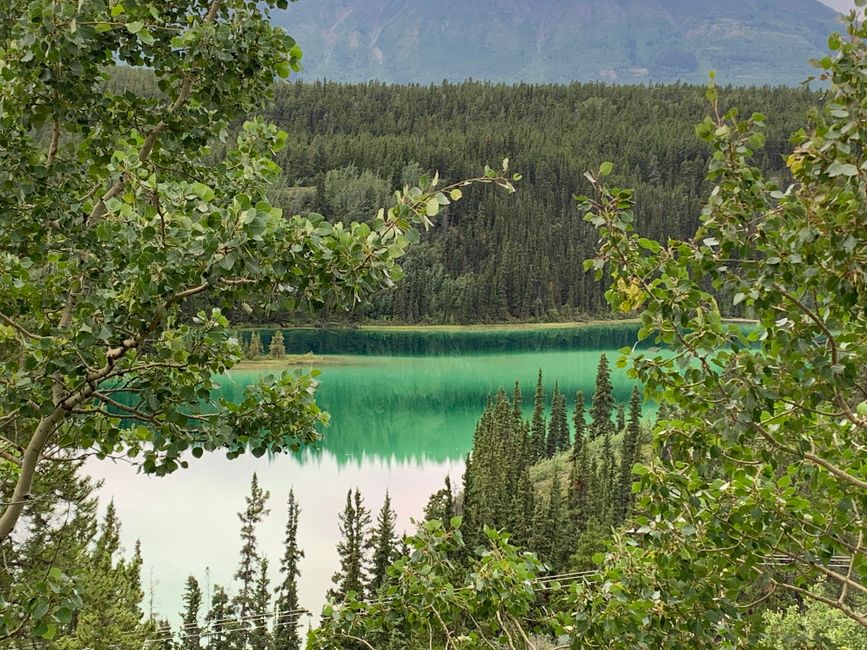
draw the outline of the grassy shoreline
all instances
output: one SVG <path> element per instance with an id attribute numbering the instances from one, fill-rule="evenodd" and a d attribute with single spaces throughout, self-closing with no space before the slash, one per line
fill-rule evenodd
<path id="1" fill-rule="evenodd" d="M 400 332 L 438 332 L 491 331 L 515 331 L 561 329 L 567 329 L 605 325 L 637 324 L 641 321 L 635 317 L 627 319 L 602 319 L 578 321 L 550 322 L 541 323 L 537 322 L 518 323 L 436 324 L 374 324 L 352 325 L 328 324 L 322 326 L 312 325 L 281 325 L 275 324 L 249 325 L 233 328 L 237 331 L 243 332 L 266 329 L 299 330 L 330 330 Z"/>

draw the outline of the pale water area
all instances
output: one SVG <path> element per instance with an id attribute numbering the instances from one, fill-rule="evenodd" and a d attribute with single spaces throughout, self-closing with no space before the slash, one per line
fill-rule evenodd
<path id="1" fill-rule="evenodd" d="M 474 428 L 488 397 L 504 386 L 510 393 L 516 379 L 522 383 L 526 410 L 530 408 L 538 369 L 542 369 L 549 401 L 556 381 L 566 394 L 571 417 L 577 389 L 590 399 L 600 352 L 607 352 L 613 367 L 619 349 L 635 342 L 636 326 L 612 324 L 576 328 L 450 332 L 286 331 L 287 351 L 340 356 L 323 366 L 318 401 L 333 417 L 320 450 L 270 458 L 243 457 L 230 461 L 219 453 L 192 460 L 189 468 L 162 479 L 138 475 L 133 467 L 105 462 L 89 463 L 90 474 L 104 480 L 102 499 L 114 498 L 122 523 L 122 537 L 128 549 L 140 539 L 145 561 L 143 576 L 146 592 L 152 589 L 154 608 L 160 615 L 176 623 L 186 576 L 194 574 L 205 589 L 218 583 L 231 589 L 240 546 L 238 512 L 243 508 L 253 471 L 270 494 L 270 515 L 258 530 L 260 549 L 270 558 L 272 583 L 277 580 L 285 520 L 285 499 L 292 488 L 302 507 L 298 540 L 304 552 L 299 589 L 302 606 L 318 614 L 337 566 L 338 513 L 344 507 L 347 491 L 358 487 L 374 517 L 388 489 L 398 516 L 398 531 L 412 532 L 411 518 L 420 519 L 429 495 L 440 488 L 448 474 L 456 488 L 460 485 L 465 454 L 470 450 Z M 226 396 L 238 395 L 246 383 L 271 370 L 239 369 L 222 379 Z M 627 402 L 632 387 L 624 372 L 614 369 L 612 378 L 618 402 Z M 267 344 L 271 332 L 262 332 Z"/>

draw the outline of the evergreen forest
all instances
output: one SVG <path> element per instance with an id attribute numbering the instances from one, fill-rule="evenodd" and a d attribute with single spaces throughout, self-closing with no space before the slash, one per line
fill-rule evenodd
<path id="1" fill-rule="evenodd" d="M 388 85 L 285 81 L 303 70 L 303 49 L 279 23 L 290 0 L 8 0 L 0 10 L 0 600 L 0 647 L 18 650 L 512 650 L 656 649 L 867 650 L 867 0 L 859 0 L 816 61 L 812 88 L 680 84 L 635 86 L 460 83 Z M 419 400 L 445 380 L 419 349 L 438 349 L 467 386 L 484 365 L 498 373 L 459 452 L 460 477 L 448 475 L 417 505 L 412 531 L 399 529 L 399 504 L 410 488 L 404 475 L 378 494 L 331 485 L 350 469 L 320 444 L 334 422 L 316 399 L 342 370 L 373 394 L 403 381 Z M 183 564 L 179 611 L 164 611 L 144 570 L 150 549 L 126 530 L 182 544 L 180 529 L 214 506 L 237 509 L 234 559 L 214 583 L 207 565 Z M 554 325 L 592 319 L 629 320 L 628 329 L 596 332 L 586 392 L 569 387 L 557 357 L 574 352 Z M 538 341 L 526 350 L 560 371 L 533 363 L 534 381 L 517 379 L 516 353 L 492 333 L 484 350 L 450 348 L 448 333 L 505 324 Z M 325 373 L 307 367 L 296 325 L 339 325 L 343 354 L 321 355 Z M 301 586 L 310 558 L 331 543 L 337 558 L 322 608 L 304 603 Z M 207 471 L 210 489 L 232 485 L 230 468 L 244 467 L 245 493 L 186 500 L 180 477 Z M 382 365 L 390 333 L 360 337 L 370 323 L 440 331 L 408 342 Z M 455 427 L 458 409 L 433 401 L 404 421 L 410 439 L 425 418 L 442 432 Z M 364 466 L 364 442 L 393 439 L 381 429 L 360 442 L 359 467 L 394 477 L 411 465 L 384 454 Z M 303 489 L 337 495 L 340 511 L 320 512 L 297 497 Z M 131 492 L 159 512 L 159 519 L 120 516 Z M 332 517 L 336 537 L 303 542 L 308 525 Z M 413 34 L 419 48 L 446 43 L 439 28 Z M 261 533 L 275 519 L 281 528 L 277 554 Z M 130 470 L 114 482 L 93 477 L 108 466 Z M 276 491 L 273 467 L 295 471 Z M 355 417 L 387 421 L 385 408 Z M 200 540 L 201 556 L 224 539 Z"/>

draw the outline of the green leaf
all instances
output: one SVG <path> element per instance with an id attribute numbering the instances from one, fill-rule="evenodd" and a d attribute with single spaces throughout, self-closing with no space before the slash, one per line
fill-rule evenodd
<path id="1" fill-rule="evenodd" d="M 835 178 L 833 177 L 843 176 L 852 177 L 858 175 L 858 170 L 856 166 L 852 164 L 836 161 L 828 167 L 827 173 L 829 177 Z"/>
<path id="2" fill-rule="evenodd" d="M 599 172 L 599 177 L 608 177 L 613 171 L 615 165 L 611 162 L 603 162 L 600 167 Z"/>
<path id="3" fill-rule="evenodd" d="M 144 23 L 140 21 L 133 21 L 126 24 L 126 29 L 132 34 L 136 34 L 142 30 L 144 26 Z"/>
<path id="4" fill-rule="evenodd" d="M 440 206 L 439 202 L 436 197 L 432 197 L 427 201 L 426 206 L 426 216 L 431 217 L 437 216 L 440 210 Z"/>

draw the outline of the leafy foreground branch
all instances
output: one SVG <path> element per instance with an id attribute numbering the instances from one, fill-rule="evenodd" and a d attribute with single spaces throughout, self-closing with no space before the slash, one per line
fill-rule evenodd
<path id="1" fill-rule="evenodd" d="M 867 26 L 852 17 L 848 39 L 835 34 L 828 40 L 832 55 L 818 62 L 820 79 L 831 84 L 823 107 L 814 111 L 787 161 L 794 183 L 780 188 L 749 162 L 763 143 L 763 115 L 741 119 L 735 109 L 721 115 L 713 83 L 707 92 L 715 114 L 697 127 L 697 133 L 714 148 L 709 177 L 717 184 L 702 215 L 702 225 L 692 240 L 657 243 L 634 234 L 633 193 L 602 184 L 612 167 L 606 163 L 592 180 L 598 196 L 582 200 L 588 217 L 599 229 L 603 239 L 598 259 L 587 264 L 601 277 L 606 270 L 614 281 L 607 297 L 613 306 L 628 311 L 643 306 L 641 338 L 655 336 L 669 353 L 632 354 L 631 374 L 643 382 L 649 395 L 678 406 L 678 415 L 657 430 L 658 443 L 666 452 L 640 471 L 643 516 L 607 560 L 612 589 L 588 595 L 589 607 L 578 623 L 587 634 L 598 634 L 601 619 L 635 646 L 712 644 L 716 647 L 745 647 L 755 629 L 755 604 L 777 592 L 829 606 L 866 629 L 864 515 L 867 510 L 867 384 L 864 371 L 867 358 L 867 160 L 862 144 L 867 136 Z M 721 315 L 739 304 L 757 324 L 747 330 L 722 323 Z M 784 569 L 769 565 L 766 558 L 780 553 L 791 560 Z M 722 307 L 713 296 L 729 296 Z M 811 588 L 824 581 L 828 589 Z"/>
<path id="2" fill-rule="evenodd" d="M 246 310 L 346 308 L 401 278 L 398 260 L 434 216 L 462 196 L 461 187 L 492 183 L 513 192 L 506 166 L 440 189 L 437 176 L 396 193 L 393 206 L 363 223 L 329 223 L 317 215 L 286 217 L 266 201 L 267 189 L 280 179 L 272 156 L 282 148 L 288 136 L 257 118 L 244 124 L 219 161 L 209 155 L 209 142 L 230 140 L 229 124 L 257 109 L 270 96 L 274 80 L 299 68 L 301 53 L 292 39 L 269 22 L 269 11 L 286 0 L 253 3 L 240 0 L 190 0 L 168 3 L 14 0 L 0 14 L 0 350 L 4 372 L 0 382 L 0 544 L 14 546 L 13 532 L 27 509 L 45 463 L 91 455 L 132 459 L 145 472 L 163 476 L 208 451 L 224 450 L 230 458 L 249 451 L 256 455 L 297 449 L 318 440 L 317 426 L 328 420 L 314 402 L 315 374 L 284 374 L 249 388 L 239 404 L 216 399 L 214 377 L 233 367 L 243 355 L 220 309 L 242 305 Z M 44 582 L 19 585 L 1 601 L 0 640 L 31 627 L 50 637 L 58 621 L 32 598 Z M 159 81 L 159 94 L 111 93 L 109 71 L 116 66 L 149 67 Z M 204 298 L 217 307 L 189 317 Z"/>

